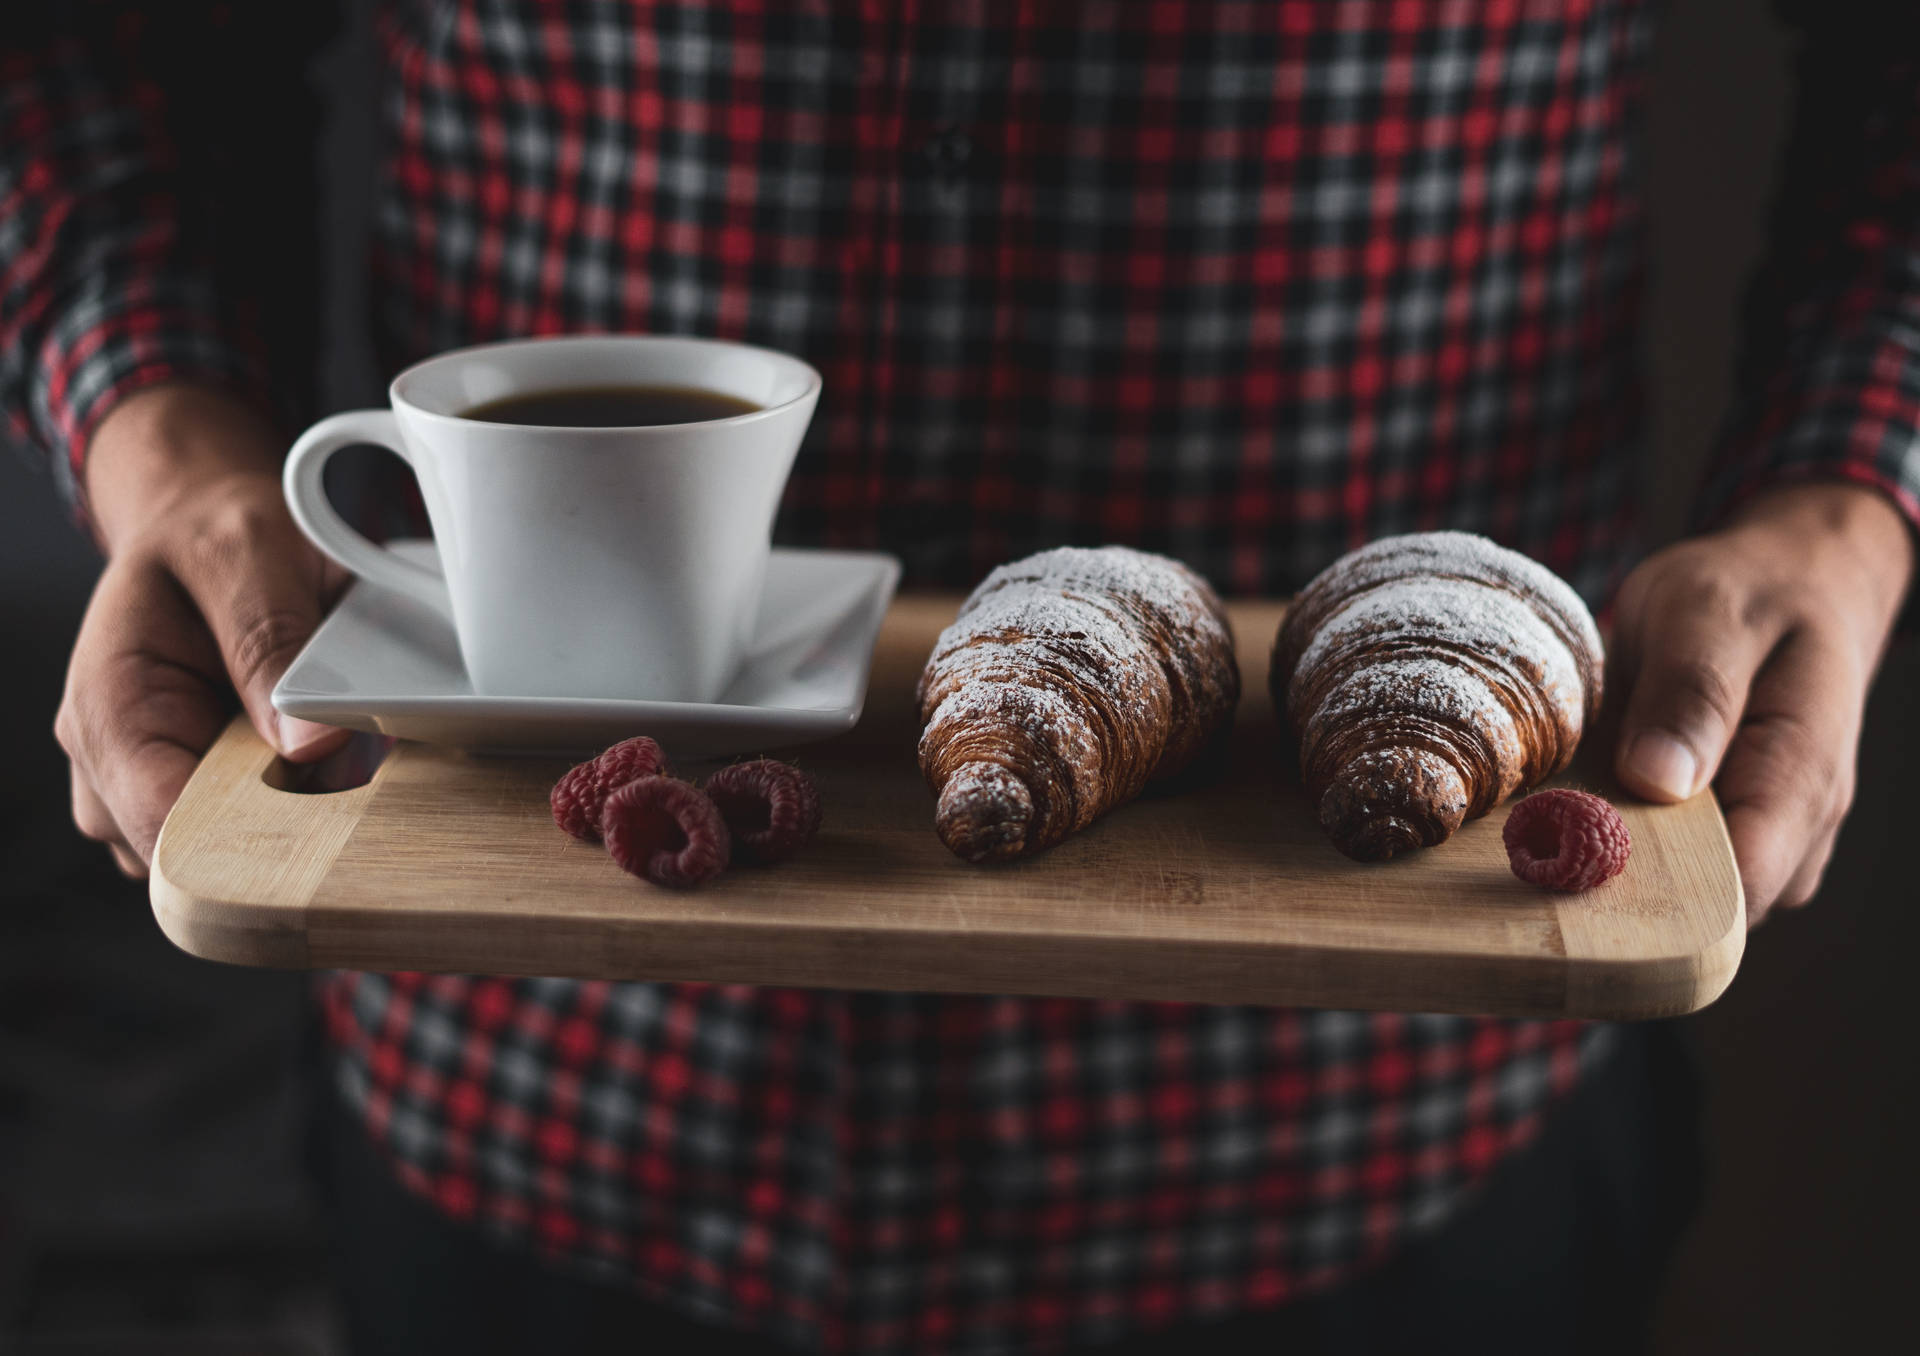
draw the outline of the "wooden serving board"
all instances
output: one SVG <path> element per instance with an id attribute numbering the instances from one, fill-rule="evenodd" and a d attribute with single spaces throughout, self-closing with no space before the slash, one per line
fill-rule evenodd
<path id="1" fill-rule="evenodd" d="M 1040 857 L 1003 867 L 971 867 L 949 854 L 931 829 L 933 799 L 917 772 L 913 681 L 958 598 L 909 596 L 895 602 L 879 639 L 864 717 L 851 733 L 790 755 L 819 781 L 827 813 L 822 833 L 801 857 L 773 869 L 736 868 L 699 892 L 673 893 L 622 873 L 600 847 L 571 841 L 551 822 L 547 796 L 566 759 L 485 759 L 403 740 L 364 787 L 324 795 L 284 792 L 285 767 L 239 718 L 211 749 L 167 821 L 153 861 L 152 902 L 165 934 L 192 955 L 246 965 L 420 970 L 1631 1019 L 1680 1014 L 1706 1006 L 1730 983 L 1745 944 L 1743 897 L 1723 821 L 1710 791 L 1676 807 L 1639 804 L 1577 765 L 1571 781 L 1610 794 L 1630 825 L 1634 853 L 1624 875 L 1584 895 L 1554 895 L 1513 877 L 1500 840 L 1504 806 L 1436 848 L 1378 866 L 1349 862 L 1324 841 L 1310 813 L 1265 690 L 1266 657 L 1284 605 L 1249 601 L 1231 606 L 1246 686 L 1229 767 L 1211 786 L 1138 800 Z"/>

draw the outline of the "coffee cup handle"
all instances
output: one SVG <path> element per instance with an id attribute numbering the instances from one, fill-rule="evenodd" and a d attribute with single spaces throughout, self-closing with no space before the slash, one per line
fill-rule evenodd
<path id="1" fill-rule="evenodd" d="M 294 444 L 285 461 L 282 485 L 289 510 L 297 525 L 318 549 L 355 575 L 401 593 L 450 617 L 451 605 L 445 581 L 437 572 L 375 543 L 349 525 L 328 501 L 323 482 L 324 467 L 333 453 L 348 445 L 371 444 L 384 447 L 412 466 L 412 460 L 391 410 L 369 409 L 334 414 L 310 427 Z"/>

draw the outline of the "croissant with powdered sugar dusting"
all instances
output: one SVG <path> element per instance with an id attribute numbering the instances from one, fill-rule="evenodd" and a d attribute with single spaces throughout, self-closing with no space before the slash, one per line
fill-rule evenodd
<path id="1" fill-rule="evenodd" d="M 1323 829 L 1344 854 L 1372 862 L 1446 840 L 1465 820 L 1482 816 L 1518 789 L 1532 786 L 1564 768 L 1600 707 L 1603 649 L 1590 612 L 1571 587 L 1539 563 L 1474 534 L 1436 532 L 1384 538 L 1340 558 L 1307 585 L 1285 616 L 1275 641 L 1269 680 L 1276 711 L 1284 711 L 1299 741 L 1301 773 Z"/>
<path id="2" fill-rule="evenodd" d="M 936 828 L 945 845 L 970 862 L 993 862 L 1042 851 L 1137 795 L 1150 781 L 1174 775 L 1188 765 L 1230 722 L 1241 690 L 1231 635 L 1220 600 L 1200 576 L 1173 559 L 1116 546 L 1049 550 L 996 568 L 977 586 L 937 642 L 917 686 L 924 728 L 919 745 L 920 768 L 937 796 Z"/>

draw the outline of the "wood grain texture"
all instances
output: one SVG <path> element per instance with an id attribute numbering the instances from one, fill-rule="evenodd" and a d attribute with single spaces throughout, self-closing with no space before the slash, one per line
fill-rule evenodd
<path id="1" fill-rule="evenodd" d="M 895 603 L 880 637 L 865 716 L 850 734 L 790 755 L 820 782 L 827 814 L 820 838 L 799 858 L 774 869 L 735 868 L 703 891 L 676 894 L 623 874 L 599 847 L 571 841 L 551 823 L 546 795 L 564 760 L 486 759 L 403 741 L 364 788 L 327 795 L 298 795 L 273 788 L 274 758 L 240 718 L 220 737 L 168 820 L 153 862 L 154 908 L 167 935 L 192 954 L 240 964 L 528 974 L 1634 1019 L 1683 1013 L 1709 1004 L 1732 978 L 1745 941 L 1743 900 L 1723 821 L 1709 791 L 1680 806 L 1639 805 L 1578 761 L 1566 781 L 1605 792 L 1621 807 L 1634 841 L 1625 874 L 1581 896 L 1553 896 L 1514 878 L 1500 842 L 1502 807 L 1437 848 L 1378 866 L 1349 862 L 1325 842 L 1312 820 L 1266 692 L 1265 661 L 1283 604 L 1230 604 L 1246 687 L 1228 763 L 1215 779 L 1177 794 L 1151 794 L 1035 859 L 973 868 L 951 856 L 932 832 L 933 799 L 916 770 L 913 681 L 959 599 L 908 595 Z"/>

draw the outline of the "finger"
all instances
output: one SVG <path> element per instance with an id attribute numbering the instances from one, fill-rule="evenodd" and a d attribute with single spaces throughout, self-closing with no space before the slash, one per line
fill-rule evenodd
<path id="1" fill-rule="evenodd" d="M 1865 680 L 1845 646 L 1803 629 L 1791 634 L 1755 681 L 1746 719 L 1728 752 L 1716 784 L 1746 895 L 1749 921 L 1756 922 L 1797 883 L 1803 884 L 1803 866 L 1836 829 L 1851 799 L 1853 751 L 1858 739 Z"/>
<path id="2" fill-rule="evenodd" d="M 1810 852 L 1776 900 L 1774 907 L 1796 909 L 1809 904 L 1818 894 L 1827 867 L 1830 863 L 1838 832 L 1837 827 L 1825 834 Z"/>
<path id="3" fill-rule="evenodd" d="M 168 737 L 153 736 L 128 749 L 124 758 L 113 766 L 110 783 L 103 791 L 119 817 L 126 843 L 144 861 L 150 861 L 166 816 L 191 777 L 213 736 L 208 734 L 206 744 L 196 748 Z"/>
<path id="4" fill-rule="evenodd" d="M 183 594 L 159 567 L 107 567 L 84 614 L 70 664 L 55 732 L 73 765 L 75 819 L 90 836 L 121 842 L 141 860 L 149 860 L 164 817 L 226 719 L 223 678 L 214 644 Z"/>
<path id="5" fill-rule="evenodd" d="M 1616 754 L 1616 773 L 1629 791 L 1645 799 L 1664 802 L 1684 800 L 1710 782 L 1739 723 L 1753 677 L 1779 636 L 1775 626 L 1755 624 L 1742 616 L 1739 595 L 1707 578 L 1667 575 L 1646 598 L 1627 642 L 1633 657 L 1629 693 Z"/>
<path id="6" fill-rule="evenodd" d="M 105 804 L 79 774 L 77 768 L 72 768 L 72 796 L 74 821 L 84 836 L 103 843 L 108 849 L 118 869 L 132 879 L 145 879 L 149 874 L 147 864 L 128 846 Z"/>
<path id="7" fill-rule="evenodd" d="M 246 503 L 218 516 L 214 525 L 174 553 L 169 563 L 213 633 L 226 672 L 259 735 L 289 759 L 309 762 L 341 746 L 349 732 L 277 713 L 271 702 L 271 689 L 317 627 L 321 615 L 322 573 L 317 555 L 296 530 L 282 504 Z"/>
<path id="8" fill-rule="evenodd" d="M 141 880 L 147 879 L 150 873 L 147 863 L 125 846 L 115 843 L 108 846 L 117 867 L 124 875 L 132 879 Z"/>
<path id="9" fill-rule="evenodd" d="M 72 818 L 77 829 L 86 838 L 109 845 L 124 844 L 124 838 L 117 822 L 106 804 L 93 789 L 77 763 L 70 763 L 70 785 Z"/>

